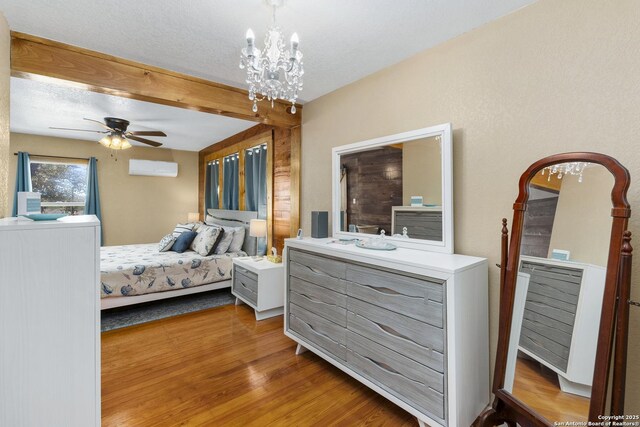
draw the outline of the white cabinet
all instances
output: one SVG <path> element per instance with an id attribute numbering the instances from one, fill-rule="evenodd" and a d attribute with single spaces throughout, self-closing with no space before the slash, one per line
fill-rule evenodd
<path id="1" fill-rule="evenodd" d="M 0 426 L 25 427 L 39 426 L 58 427 L 100 426 L 100 385 L 99 222 L 95 216 L 66 217 L 65 222 L 57 221 L 34 222 L 10 218 L 0 219 Z"/>
<path id="2" fill-rule="evenodd" d="M 273 263 L 264 258 L 257 260 L 253 258 L 233 258 L 232 293 L 236 298 L 236 305 L 244 302 L 255 310 L 255 316 L 257 320 L 261 320 L 283 314 L 284 290 L 284 269 L 282 263 Z"/>
<path id="3" fill-rule="evenodd" d="M 287 239 L 285 251 L 286 284 L 285 295 L 285 334 L 297 342 L 417 417 L 421 424 L 448 426 L 470 425 L 489 402 L 488 273 L 486 259 L 401 248 L 389 252 L 369 250 L 327 239 Z"/>

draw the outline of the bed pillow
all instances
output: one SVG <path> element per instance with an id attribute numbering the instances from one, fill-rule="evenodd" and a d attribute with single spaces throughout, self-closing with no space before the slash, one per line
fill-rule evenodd
<path id="1" fill-rule="evenodd" d="M 232 227 L 222 227 L 224 232 L 223 236 L 218 245 L 215 249 L 214 253 L 220 255 L 218 254 L 223 254 L 227 252 L 232 242 L 234 235 Z"/>
<path id="2" fill-rule="evenodd" d="M 176 238 L 173 234 L 169 234 L 165 236 L 161 239 L 161 240 L 158 247 L 159 252 L 164 252 L 169 251 L 172 247 L 176 240 Z"/>
<path id="3" fill-rule="evenodd" d="M 227 251 L 231 253 L 233 252 L 237 252 L 241 251 L 244 242 L 245 232 L 245 227 L 234 227 L 233 238 L 232 242 Z"/>
<path id="4" fill-rule="evenodd" d="M 192 231 L 199 232 L 200 227 L 205 224 L 201 221 L 195 221 L 197 222 L 187 223 L 187 225 L 193 225 Z"/>
<path id="5" fill-rule="evenodd" d="M 189 249 L 191 244 L 197 235 L 197 233 L 193 231 L 185 231 L 177 238 L 171 249 L 173 251 L 178 253 L 182 253 L 188 249 Z"/>
<path id="6" fill-rule="evenodd" d="M 202 256 L 207 256 L 216 250 L 216 245 L 220 241 L 220 237 L 223 232 L 222 228 L 213 226 L 203 225 L 199 227 L 197 235 L 190 245 L 190 248 Z"/>
<path id="7" fill-rule="evenodd" d="M 178 223 L 180 224 L 177 224 L 172 234 L 177 238 L 183 233 L 189 231 L 193 231 L 195 224 L 193 223 L 188 223 L 184 224 Z"/>

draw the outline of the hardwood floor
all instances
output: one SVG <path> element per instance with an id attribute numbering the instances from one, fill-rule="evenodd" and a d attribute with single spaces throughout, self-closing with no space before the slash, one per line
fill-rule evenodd
<path id="1" fill-rule="evenodd" d="M 531 407 L 553 424 L 553 422 L 578 421 L 587 421 L 589 409 L 589 399 L 573 394 L 562 392 L 559 386 L 557 375 L 547 368 L 542 369 L 538 362 L 517 357 L 514 385 L 514 396 Z"/>
<path id="2" fill-rule="evenodd" d="M 293 426 L 330 425 L 353 426 L 417 426 L 416 420 L 409 414 L 310 352 L 295 356 L 295 343 L 283 334 L 282 316 L 257 322 L 248 306 L 225 306 L 128 328 L 102 333 L 102 426 Z"/>

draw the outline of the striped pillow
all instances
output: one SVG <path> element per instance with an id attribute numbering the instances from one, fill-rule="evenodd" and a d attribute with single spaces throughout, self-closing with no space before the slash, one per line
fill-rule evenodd
<path id="1" fill-rule="evenodd" d="M 192 231 L 194 230 L 195 225 L 194 223 L 180 224 L 181 223 L 177 224 L 173 232 L 172 233 L 176 238 L 180 236 L 183 232 Z"/>

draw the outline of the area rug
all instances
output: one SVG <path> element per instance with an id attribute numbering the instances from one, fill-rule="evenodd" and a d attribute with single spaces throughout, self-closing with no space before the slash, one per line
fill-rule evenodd
<path id="1" fill-rule="evenodd" d="M 233 303 L 235 299 L 232 295 L 229 289 L 218 290 L 172 298 L 164 300 L 150 302 L 127 307 L 109 309 L 101 312 L 101 331 L 104 332 L 178 315 L 197 311 Z"/>

